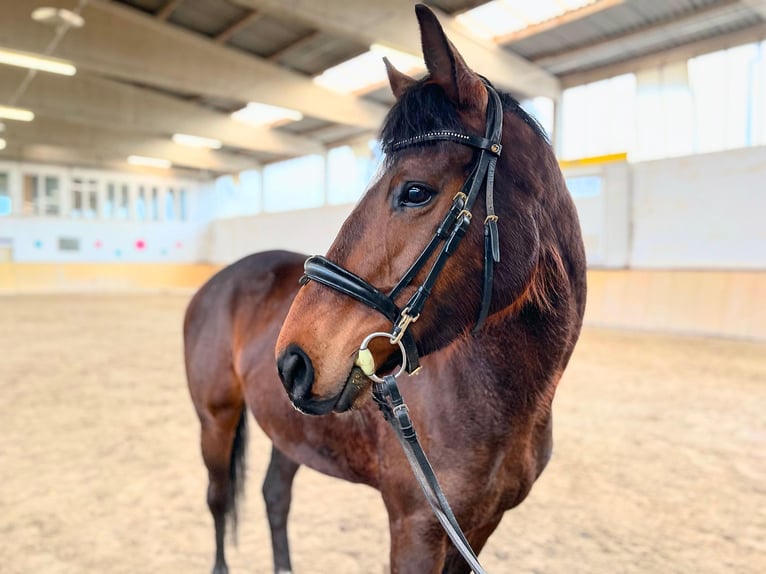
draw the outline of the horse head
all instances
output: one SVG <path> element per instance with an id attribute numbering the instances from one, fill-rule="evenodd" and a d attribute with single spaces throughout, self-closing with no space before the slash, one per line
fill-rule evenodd
<path id="1" fill-rule="evenodd" d="M 345 411 L 368 395 L 371 371 L 384 372 L 407 360 L 386 336 L 373 339 L 369 345 L 375 367 L 366 371 L 359 360 L 360 342 L 373 332 L 392 332 L 392 317 L 369 301 L 383 294 L 399 311 L 416 298 L 419 287 L 427 286 L 427 293 L 418 300 L 419 318 L 403 327 L 420 355 L 427 355 L 462 337 L 471 337 L 486 300 L 486 325 L 513 316 L 529 305 L 543 313 L 555 306 L 554 298 L 566 296 L 566 244 L 579 236 L 579 228 L 555 156 L 543 131 L 510 95 L 498 95 L 487 81 L 469 68 L 428 7 L 416 7 L 428 76 L 419 81 L 404 75 L 385 62 L 395 102 L 380 132 L 386 156 L 373 181 L 338 233 L 326 256 L 307 264 L 306 282 L 297 294 L 279 336 L 275 351 L 280 375 L 294 406 L 311 415 Z M 441 246 L 422 255 L 437 233 L 453 243 L 450 253 L 437 263 L 439 275 L 430 283 L 427 276 L 441 256 Z M 475 204 L 465 184 L 479 178 Z M 486 265 L 494 267 L 494 280 L 486 294 Z M 503 128 L 492 142 L 491 123 Z M 459 243 L 451 236 L 465 234 Z M 401 282 L 410 270 L 411 281 Z M 323 283 L 323 272 L 331 277 Z M 412 268 L 420 257 L 422 265 Z"/>

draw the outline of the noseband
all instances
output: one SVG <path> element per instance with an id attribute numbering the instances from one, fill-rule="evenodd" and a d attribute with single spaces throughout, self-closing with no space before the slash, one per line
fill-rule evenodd
<path id="1" fill-rule="evenodd" d="M 301 279 L 302 286 L 312 280 L 345 294 L 380 312 L 393 324 L 392 343 L 403 343 L 405 369 L 412 374 L 419 369 L 419 357 L 416 343 L 408 327 L 419 318 L 424 305 L 449 256 L 454 252 L 467 230 L 472 218 L 471 210 L 484 183 L 487 215 L 484 222 L 484 275 L 482 300 L 474 332 L 482 326 L 488 314 L 492 297 L 493 265 L 500 261 L 498 228 L 493 201 L 493 190 L 496 162 L 501 153 L 502 119 L 503 115 L 501 99 L 492 86 L 487 83 L 488 98 L 485 137 L 444 130 L 430 132 L 385 145 L 383 150 L 389 153 L 433 142 L 448 141 L 478 149 L 479 155 L 470 173 L 429 243 L 391 291 L 385 294 L 360 277 L 322 256 L 311 256 L 304 264 L 305 273 Z M 442 245 L 423 282 L 401 309 L 394 300 Z"/>

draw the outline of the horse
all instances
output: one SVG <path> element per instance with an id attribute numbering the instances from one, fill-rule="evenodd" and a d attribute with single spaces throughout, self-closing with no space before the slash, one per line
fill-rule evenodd
<path id="1" fill-rule="evenodd" d="M 552 451 L 552 400 L 580 334 L 586 298 L 585 255 L 576 211 L 546 134 L 509 94 L 498 94 L 490 82 L 469 68 L 429 8 L 418 4 L 416 11 L 428 75 L 416 81 L 385 63 L 395 100 L 380 133 L 387 156 L 323 258 L 281 251 L 254 254 L 220 271 L 193 296 L 184 319 L 185 362 L 190 393 L 201 423 L 201 450 L 210 479 L 206 498 L 214 521 L 216 549 L 213 574 L 227 573 L 223 544 L 228 524 L 236 530 L 237 502 L 243 482 L 248 407 L 272 444 L 271 458 L 262 489 L 271 531 L 275 573 L 292 571 L 286 529 L 293 477 L 301 464 L 340 479 L 369 485 L 380 492 L 389 517 L 391 573 L 465 573 L 471 570 L 434 517 L 391 427 L 371 399 L 374 380 L 394 370 L 424 448 L 469 544 L 478 554 L 507 511 L 523 501 L 548 462 Z M 362 346 L 367 349 L 372 366 L 362 359 Z M 472 203 L 483 191 L 485 202 Z"/>

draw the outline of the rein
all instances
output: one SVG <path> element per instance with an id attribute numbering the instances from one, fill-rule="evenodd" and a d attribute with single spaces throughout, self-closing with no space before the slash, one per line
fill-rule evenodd
<path id="1" fill-rule="evenodd" d="M 487 120 L 484 137 L 443 130 L 431 132 L 385 145 L 385 152 L 392 152 L 436 141 L 449 141 L 479 149 L 479 157 L 459 192 L 455 196 L 449 210 L 436 230 L 432 239 L 390 292 L 385 294 L 360 277 L 322 256 L 312 256 L 305 261 L 301 285 L 313 280 L 347 295 L 380 312 L 394 325 L 391 333 L 373 333 L 366 338 L 360 346 L 356 364 L 373 382 L 373 397 L 388 423 L 393 427 L 415 476 L 431 508 L 454 545 L 476 574 L 486 574 L 456 520 L 416 434 L 396 381 L 404 371 L 414 374 L 420 369 L 417 343 L 408 327 L 419 319 L 422 309 L 449 256 L 454 252 L 467 231 L 472 218 L 471 210 L 484 183 L 487 214 L 484 223 L 484 270 L 482 299 L 474 331 L 480 329 L 488 315 L 491 302 L 494 264 L 500 261 L 498 219 L 494 211 L 493 192 L 496 163 L 502 151 L 502 102 L 493 87 L 486 83 L 488 95 Z M 398 345 L 402 355 L 402 366 L 395 375 L 377 376 L 373 357 L 367 346 L 372 338 L 387 337 L 393 345 Z M 395 300 L 432 257 L 437 254 L 422 284 L 400 309 Z"/>

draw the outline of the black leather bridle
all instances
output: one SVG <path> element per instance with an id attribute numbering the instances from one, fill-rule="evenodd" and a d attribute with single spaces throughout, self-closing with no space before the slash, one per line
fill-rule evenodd
<path id="1" fill-rule="evenodd" d="M 479 155 L 460 192 L 456 194 L 448 212 L 438 227 L 429 243 L 391 291 L 385 294 L 360 277 L 322 256 L 316 255 L 306 259 L 301 285 L 312 280 L 348 295 L 383 314 L 393 324 L 392 343 L 401 341 L 404 347 L 404 365 L 408 373 L 414 373 L 419 367 L 419 357 L 416 343 L 408 327 L 419 318 L 424 305 L 449 256 L 454 252 L 467 230 L 472 218 L 471 210 L 483 186 L 485 190 L 486 203 L 483 295 L 474 332 L 482 326 L 488 314 L 491 302 L 494 264 L 500 261 L 498 229 L 493 200 L 494 177 L 497 160 L 502 151 L 501 143 L 503 110 L 499 96 L 492 86 L 487 84 L 488 98 L 485 137 L 480 137 L 448 130 L 434 131 L 399 141 L 386 143 L 384 150 L 388 153 L 437 141 L 449 141 L 479 149 Z M 440 249 L 423 282 L 401 309 L 395 302 L 397 297 L 434 254 L 441 243 Z"/>
<path id="2" fill-rule="evenodd" d="M 431 508 L 455 547 L 476 574 L 486 574 L 459 525 L 421 445 L 396 382 L 397 376 L 405 369 L 413 375 L 419 368 L 419 358 L 416 343 L 408 326 L 417 320 L 430 293 L 449 256 L 454 252 L 467 230 L 472 218 L 471 210 L 483 185 L 486 199 L 486 216 L 484 224 L 484 275 L 482 299 L 474 331 L 480 329 L 488 314 L 491 303 L 494 265 L 500 259 L 497 217 L 494 210 L 493 195 L 495 167 L 502 150 L 501 140 L 503 111 L 500 97 L 491 85 L 486 83 L 488 93 L 487 118 L 484 138 L 453 131 L 434 131 L 385 145 L 385 152 L 392 153 L 406 148 L 439 141 L 449 141 L 479 149 L 479 155 L 470 173 L 429 243 L 391 291 L 385 294 L 360 277 L 322 256 L 314 256 L 307 259 L 301 285 L 312 280 L 345 294 L 380 312 L 393 323 L 392 333 L 372 333 L 363 341 L 359 351 L 359 358 L 364 351 L 372 363 L 372 368 L 364 373 L 373 380 L 373 397 L 386 419 L 395 431 L 416 478 Z M 403 356 L 402 371 L 393 375 L 377 376 L 367 344 L 374 337 L 384 337 L 398 345 Z M 401 309 L 394 300 L 411 282 L 442 244 L 423 282 Z"/>

